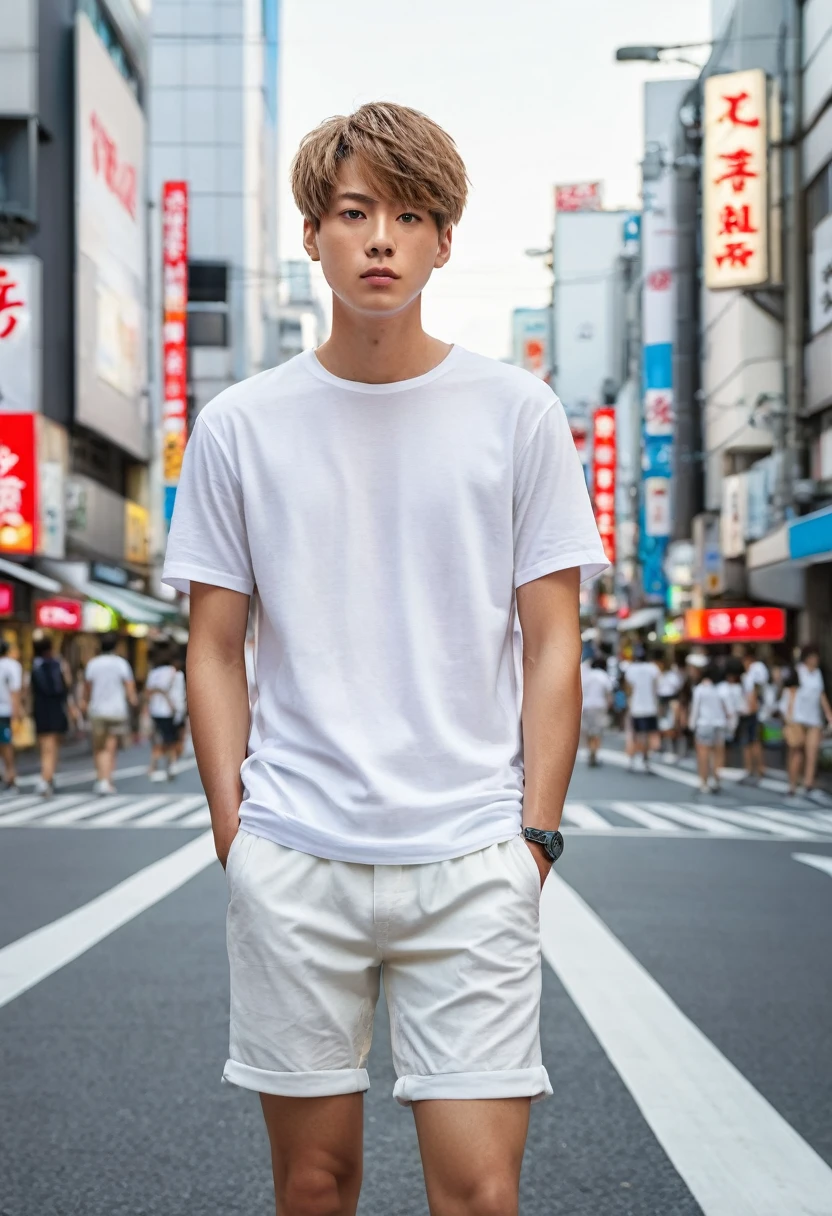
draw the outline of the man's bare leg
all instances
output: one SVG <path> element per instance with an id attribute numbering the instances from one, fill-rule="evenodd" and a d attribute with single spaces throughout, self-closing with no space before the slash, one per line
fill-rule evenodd
<path id="1" fill-rule="evenodd" d="M 362 1178 L 363 1134 L 363 1093 L 313 1098 L 290 1098 L 264 1094 L 260 1095 L 271 1148 L 277 1216 L 355 1216 Z"/>
<path id="2" fill-rule="evenodd" d="M 530 1098 L 477 1100 L 436 1100 L 415 1102 L 413 1107 L 431 1216 L 518 1216 L 520 1173 L 529 1124 Z"/>

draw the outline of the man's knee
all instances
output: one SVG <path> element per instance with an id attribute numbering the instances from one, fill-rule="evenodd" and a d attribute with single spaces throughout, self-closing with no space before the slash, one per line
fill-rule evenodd
<path id="1" fill-rule="evenodd" d="M 278 1196 L 278 1212 L 283 1216 L 341 1216 L 345 1209 L 343 1205 L 345 1188 L 354 1180 L 351 1176 L 336 1173 L 326 1168 L 305 1165 L 290 1169 L 282 1188 L 282 1194 Z"/>
<path id="2" fill-rule="evenodd" d="M 455 1193 L 440 1199 L 436 1209 L 438 1216 L 518 1216 L 519 1206 L 518 1186 L 515 1177 L 507 1175 L 503 1177 L 493 1175 L 481 1178 L 455 1189 Z"/>

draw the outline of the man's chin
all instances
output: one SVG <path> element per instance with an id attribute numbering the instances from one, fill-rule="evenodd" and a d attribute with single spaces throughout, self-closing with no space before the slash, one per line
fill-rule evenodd
<path id="1" fill-rule="evenodd" d="M 362 316 L 383 318 L 396 316 L 406 311 L 417 300 L 420 293 L 403 295 L 398 291 L 388 289 L 376 292 L 372 288 L 357 292 L 334 292 L 340 302 L 348 311 Z"/>

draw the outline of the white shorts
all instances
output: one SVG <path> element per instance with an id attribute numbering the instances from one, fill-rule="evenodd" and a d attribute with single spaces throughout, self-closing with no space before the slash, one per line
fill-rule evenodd
<path id="1" fill-rule="evenodd" d="M 222 1079 L 261 1093 L 305 1097 L 362 1092 L 370 1087 L 366 1066 L 382 975 L 390 1018 L 393 1056 L 398 1078 L 393 1094 L 402 1105 L 421 1099 L 542 1098 L 552 1092 L 540 1051 L 541 954 L 539 932 L 540 881 L 535 861 L 521 836 L 451 860 L 413 865 L 370 865 L 320 859 L 239 830 L 226 863 L 230 895 L 227 930 L 231 977 L 230 1055 Z"/>

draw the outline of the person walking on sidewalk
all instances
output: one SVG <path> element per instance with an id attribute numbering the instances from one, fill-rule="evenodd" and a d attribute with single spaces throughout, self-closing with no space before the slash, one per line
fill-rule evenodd
<path id="1" fill-rule="evenodd" d="M 582 699 L 582 714 L 581 718 L 582 734 L 588 747 L 588 765 L 595 768 L 599 763 L 597 753 L 601 745 L 603 732 L 612 702 L 613 684 L 607 672 L 607 660 L 599 656 L 587 667 L 583 663 L 581 669 Z"/>
<path id="2" fill-rule="evenodd" d="M 31 676 L 32 704 L 40 757 L 40 775 L 34 791 L 45 798 L 53 795 L 61 741 L 67 733 L 69 726 L 67 710 L 70 682 L 70 674 L 64 663 L 54 655 L 52 640 L 48 637 L 42 637 L 34 642 L 34 654 Z"/>
<path id="3" fill-rule="evenodd" d="M 812 643 L 803 647 L 798 664 L 792 676 L 785 681 L 782 706 L 785 722 L 784 734 L 788 748 L 789 795 L 794 796 L 803 793 L 817 801 L 827 802 L 826 794 L 816 789 L 815 783 L 822 735 L 824 724 L 832 726 L 832 707 L 827 697 L 820 665 L 819 648 Z"/>
<path id="4" fill-rule="evenodd" d="M 21 701 L 23 678 L 22 666 L 18 660 L 10 656 L 8 643 L 0 638 L 0 757 L 3 767 L 3 790 L 14 791 L 18 788 L 15 756 L 12 733 L 13 722 L 19 720 L 22 714 Z"/>
<path id="5" fill-rule="evenodd" d="M 164 580 L 191 595 L 188 691 L 193 740 L 220 861 L 227 867 L 231 1021 L 226 1080 L 259 1093 L 271 1146 L 277 1210 L 283 1216 L 355 1216 L 362 1173 L 362 1094 L 369 1086 L 366 1064 L 382 970 L 394 1033 L 395 1098 L 413 1109 L 431 1212 L 517 1216 L 520 1171 L 532 1102 L 551 1092 L 540 1049 L 541 960 L 538 911 L 541 887 L 563 844 L 558 828 L 581 729 L 579 583 L 608 567 L 564 409 L 547 384 L 528 373 L 430 337 L 421 324 L 421 293 L 433 271 L 446 265 L 467 194 L 466 170 L 451 137 L 424 115 L 393 103 L 374 103 L 326 122 L 303 140 L 291 173 L 308 252 L 333 290 L 332 334 L 325 343 L 226 391 L 200 411 L 187 446 L 167 550 Z M 244 643 L 253 604 L 256 678 L 250 709 Z M 514 664 L 522 629 L 522 706 Z"/>
<path id="6" fill-rule="evenodd" d="M 173 779 L 178 735 L 178 721 L 184 717 L 184 705 L 180 703 L 181 690 L 178 671 L 172 662 L 168 647 L 162 647 L 155 653 L 153 666 L 145 683 L 144 694 L 154 729 L 149 770 L 148 775 L 151 781 L 165 781 Z M 165 761 L 162 769 L 156 768 L 160 761 Z"/>
<path id="7" fill-rule="evenodd" d="M 720 670 L 713 662 L 703 670 L 701 679 L 694 688 L 690 716 L 690 727 L 694 734 L 701 794 L 721 793 L 720 772 L 724 766 L 725 740 L 736 730 L 737 714 L 725 684 L 720 679 Z"/>
<path id="8" fill-rule="evenodd" d="M 633 661 L 627 665 L 625 676 L 629 700 L 629 713 L 632 738 L 631 769 L 635 764 L 636 755 L 641 754 L 644 771 L 650 773 L 650 752 L 659 750 L 661 743 L 659 732 L 658 712 L 659 708 L 658 690 L 661 671 L 653 659 L 648 660 L 644 648 L 640 646 L 635 651 Z"/>
<path id="9" fill-rule="evenodd" d="M 138 701 L 133 672 L 127 660 L 115 653 L 118 642 L 118 635 L 110 633 L 102 637 L 100 654 L 88 662 L 85 670 L 84 709 L 90 720 L 94 756 L 97 777 L 92 790 L 98 795 L 109 795 L 116 792 L 112 779 L 116 761 L 116 754 L 119 742 L 129 731 L 130 707 L 137 707 Z"/>
<path id="10" fill-rule="evenodd" d="M 764 663 L 757 658 L 753 648 L 747 647 L 743 653 L 741 683 L 743 695 L 743 706 L 737 729 L 737 741 L 742 750 L 745 775 L 743 779 L 744 783 L 757 784 L 763 776 L 765 769 L 763 749 L 760 733 L 761 714 L 766 711 L 767 691 L 770 681 L 768 669 Z"/>

